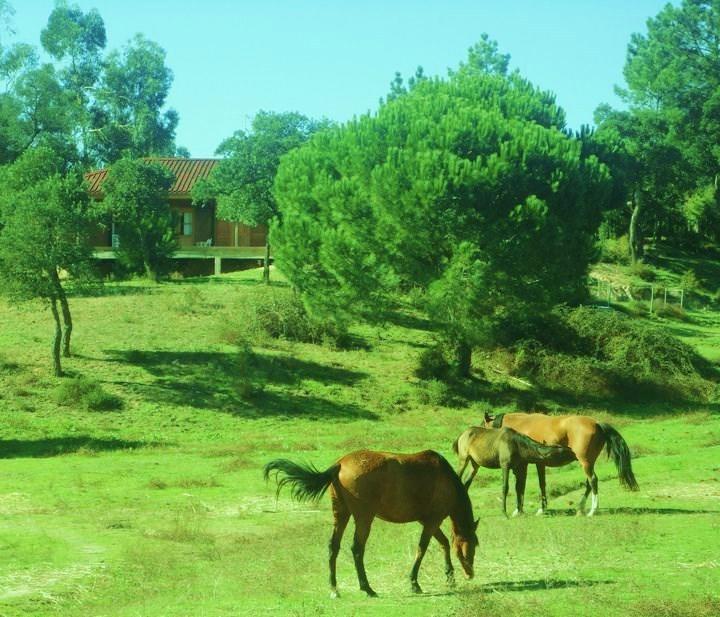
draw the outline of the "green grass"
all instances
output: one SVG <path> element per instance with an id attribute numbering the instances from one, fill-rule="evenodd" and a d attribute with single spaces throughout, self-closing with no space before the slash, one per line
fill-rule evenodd
<path id="1" fill-rule="evenodd" d="M 487 409 L 510 411 L 525 403 L 528 387 L 484 366 L 486 380 L 476 379 L 450 408 L 441 405 L 444 398 L 423 392 L 413 374 L 418 354 L 432 342 L 424 321 L 406 315 L 385 327 L 354 328 L 355 346 L 346 350 L 274 339 L 254 347 L 249 358 L 226 335 L 244 296 L 261 288 L 257 270 L 166 285 L 110 284 L 101 296 L 71 298 L 75 319 L 74 353 L 64 366 L 75 380 L 87 380 L 123 404 L 118 410 L 100 411 L 69 401 L 64 383 L 49 376 L 50 317 L 37 305 L 0 306 L 0 616 L 360 615 L 364 616 L 611 615 L 711 616 L 720 611 L 715 591 L 720 585 L 717 539 L 720 529 L 720 418 L 714 405 L 643 404 L 594 401 L 569 410 L 549 393 L 535 394 L 532 401 L 549 409 L 584 412 L 617 426 L 637 456 L 633 466 L 642 490 L 636 494 L 620 490 L 614 467 L 603 458 L 598 466 L 601 512 L 594 520 L 573 516 L 584 478 L 577 464 L 548 472 L 551 516 L 505 520 L 500 511 L 499 473 L 481 469 L 471 490 L 480 539 L 474 581 L 459 580 L 455 591 L 445 585 L 441 550 L 432 543 L 419 574 L 425 595 L 411 596 L 408 578 L 420 526 L 375 522 L 366 553 L 367 576 L 381 597 L 371 601 L 359 592 L 350 553 L 352 525 L 346 533 L 338 562 L 339 600 L 331 601 L 327 592 L 327 549 L 332 517 L 327 496 L 317 506 L 292 502 L 262 481 L 262 464 L 279 456 L 326 466 L 346 451 L 364 447 L 409 452 L 432 447 L 452 459 L 451 441 Z M 692 323 L 672 324 L 675 332 L 713 362 L 720 358 L 720 315 L 708 311 L 691 313 Z M 527 512 L 537 508 L 537 482 L 531 469 L 526 494 Z"/>

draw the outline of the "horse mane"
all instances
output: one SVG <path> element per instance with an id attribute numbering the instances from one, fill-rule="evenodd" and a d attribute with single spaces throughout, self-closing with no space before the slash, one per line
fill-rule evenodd
<path id="1" fill-rule="evenodd" d="M 492 427 L 495 428 L 501 428 L 503 423 L 504 416 L 507 414 L 503 413 L 500 413 L 495 416 L 492 423 Z"/>
<path id="2" fill-rule="evenodd" d="M 468 521 L 469 529 L 471 533 L 474 531 L 473 525 L 474 521 L 471 501 L 467 489 L 455 470 L 443 456 L 438 454 L 441 465 L 447 472 L 457 492 L 459 504 L 458 513 Z"/>

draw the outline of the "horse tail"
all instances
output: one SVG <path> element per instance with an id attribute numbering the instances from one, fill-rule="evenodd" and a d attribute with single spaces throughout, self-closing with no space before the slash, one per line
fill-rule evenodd
<path id="1" fill-rule="evenodd" d="M 452 445 L 453 452 L 457 455 L 459 454 L 458 444 L 459 440 L 459 438 L 458 438 L 456 439 L 455 439 Z"/>
<path id="2" fill-rule="evenodd" d="M 631 454 L 626 442 L 619 432 L 609 424 L 598 423 L 605 436 L 607 455 L 612 457 L 618 471 L 620 484 L 625 488 L 629 490 L 636 491 L 639 487 L 632 470 L 631 461 Z"/>
<path id="3" fill-rule="evenodd" d="M 326 491 L 328 487 L 337 477 L 340 467 L 339 462 L 324 471 L 320 471 L 311 464 L 301 465 L 286 459 L 275 459 L 266 464 L 263 471 L 263 475 L 266 481 L 274 471 L 277 484 L 277 496 L 284 485 L 292 486 L 291 496 L 298 501 L 318 501 Z"/>

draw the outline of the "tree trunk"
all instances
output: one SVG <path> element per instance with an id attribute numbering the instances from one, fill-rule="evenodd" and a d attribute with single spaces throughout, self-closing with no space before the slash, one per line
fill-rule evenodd
<path id="1" fill-rule="evenodd" d="M 53 340 L 52 352 L 53 356 L 53 363 L 54 375 L 60 378 L 63 374 L 61 366 L 61 346 L 62 332 L 60 318 L 57 306 L 57 300 L 54 296 L 50 301 L 50 307 L 55 323 L 55 332 Z"/>
<path id="2" fill-rule="evenodd" d="M 469 378 L 471 375 L 470 369 L 471 369 L 472 348 L 467 342 L 461 341 L 456 344 L 456 351 L 457 373 L 460 378 Z"/>
<path id="3" fill-rule="evenodd" d="M 270 285 L 270 273 L 269 269 L 270 251 L 270 246 L 269 241 L 266 241 L 265 247 L 265 251 L 263 277 L 264 283 Z"/>
<path id="4" fill-rule="evenodd" d="M 629 229 L 629 242 L 631 261 L 634 265 L 642 256 L 643 248 L 642 238 L 639 229 L 639 221 L 642 202 L 640 190 L 636 190 L 634 194 L 633 205 L 633 211 L 631 217 Z"/>
<path id="5" fill-rule="evenodd" d="M 52 277 L 57 296 L 60 304 L 64 326 L 62 336 L 62 355 L 65 357 L 71 357 L 70 346 L 73 327 L 71 314 L 67 297 L 57 272 L 54 272 Z"/>

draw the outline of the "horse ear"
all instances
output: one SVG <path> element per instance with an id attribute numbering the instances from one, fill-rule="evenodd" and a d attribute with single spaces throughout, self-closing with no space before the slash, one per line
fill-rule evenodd
<path id="1" fill-rule="evenodd" d="M 479 522 L 479 517 L 478 519 L 474 521 L 474 529 L 476 532 Z"/>
<path id="2" fill-rule="evenodd" d="M 487 412 L 485 412 L 484 417 L 486 423 L 491 423 L 494 419 L 494 417 Z"/>

